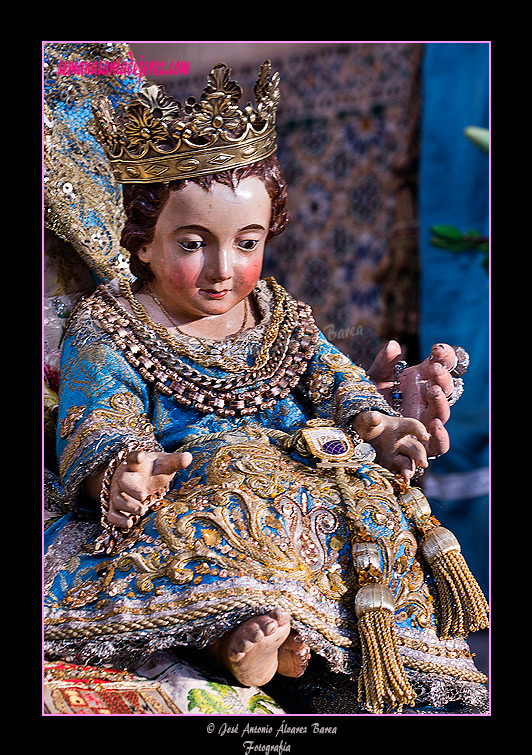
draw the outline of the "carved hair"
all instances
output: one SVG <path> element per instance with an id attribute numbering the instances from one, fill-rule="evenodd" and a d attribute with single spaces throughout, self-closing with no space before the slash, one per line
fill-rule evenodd
<path id="1" fill-rule="evenodd" d="M 270 225 L 267 239 L 279 234 L 288 226 L 289 218 L 286 208 L 287 194 L 286 184 L 282 176 L 281 169 L 277 157 L 273 155 L 267 159 L 250 165 L 195 178 L 172 181 L 168 183 L 140 184 L 124 184 L 123 189 L 123 196 L 126 221 L 121 236 L 121 245 L 130 252 L 130 269 L 137 278 L 146 281 L 152 280 L 154 276 L 148 264 L 140 260 L 138 253 L 143 247 L 152 242 L 158 218 L 171 192 L 179 190 L 191 182 L 199 184 L 205 191 L 209 191 L 213 183 L 217 182 L 234 188 L 245 178 L 254 176 L 262 180 L 272 202 Z"/>

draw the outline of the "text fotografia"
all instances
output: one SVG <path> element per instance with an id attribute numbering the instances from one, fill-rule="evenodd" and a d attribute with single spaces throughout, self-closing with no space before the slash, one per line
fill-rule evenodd
<path id="1" fill-rule="evenodd" d="M 172 61 L 167 64 L 163 61 L 145 60 L 141 54 L 140 62 L 136 61 L 130 52 L 130 60 L 96 60 L 92 61 L 74 60 L 60 60 L 58 64 L 58 75 L 71 76 L 122 76 L 126 77 L 138 76 L 140 82 L 141 77 L 158 76 L 189 75 L 190 61 Z"/>
<path id="2" fill-rule="evenodd" d="M 337 735 L 337 727 L 314 722 L 308 724 L 294 726 L 283 720 L 280 724 L 248 723 L 242 726 L 240 722 L 228 724 L 224 722 L 219 725 L 211 722 L 206 727 L 208 734 L 216 733 L 219 737 L 235 735 L 241 738 L 241 744 L 243 755 L 253 755 L 253 753 L 262 753 L 266 755 L 280 755 L 291 752 L 291 744 L 285 740 L 282 736 L 313 735 Z M 275 741 L 268 743 L 258 742 L 252 737 L 265 735 L 270 737 Z"/>

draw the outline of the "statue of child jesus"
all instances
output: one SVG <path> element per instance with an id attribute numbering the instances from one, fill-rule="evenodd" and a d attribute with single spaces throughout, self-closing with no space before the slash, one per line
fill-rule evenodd
<path id="1" fill-rule="evenodd" d="M 151 84 L 126 113 L 130 162 L 110 149 L 115 174 L 122 172 L 126 221 L 121 242 L 130 252 L 135 285 L 102 285 L 72 316 L 63 351 L 58 449 L 63 481 L 75 505 L 101 507 L 103 529 L 90 556 L 79 551 L 76 562 L 57 570 L 48 592 L 48 648 L 64 654 L 86 652 L 102 659 L 140 648 L 190 644 L 201 647 L 242 685 L 264 685 L 277 673 L 295 678 L 305 671 L 312 650 L 327 657 L 336 671 L 350 669 L 359 646 L 356 626 L 367 609 L 353 610 L 353 600 L 365 581 L 376 582 L 393 597 L 396 629 L 405 649 L 427 635 L 442 657 L 453 657 L 443 638 L 437 641 L 438 621 L 408 520 L 413 511 L 397 503 L 398 490 L 407 501 L 410 480 L 436 455 L 448 449 L 447 422 L 457 360 L 455 349 L 438 343 L 426 361 L 399 374 L 400 348 L 393 342 L 380 354 L 369 376 L 331 345 L 315 325 L 309 307 L 293 298 L 272 279 L 261 279 L 266 241 L 287 227 L 286 188 L 275 154 L 216 170 L 190 168 L 190 176 L 147 181 L 141 172 L 175 155 L 176 122 L 171 103 Z M 211 150 L 224 121 L 233 114 L 232 133 L 244 143 L 251 127 L 236 129 L 235 92 L 225 67 L 216 67 L 202 109 L 189 105 L 187 138 L 196 156 Z M 338 448 L 325 442 L 316 452 L 310 435 L 317 426 L 339 433 L 341 462 L 334 461 Z M 275 86 L 261 77 L 258 114 L 269 123 L 261 104 L 276 102 Z M 394 410 L 383 396 L 401 383 L 404 413 Z M 406 681 L 403 691 L 390 692 L 386 705 L 414 700 Z M 207 110 L 211 106 L 209 129 L 190 135 Z M 376 561 L 373 550 L 357 562 L 361 544 L 371 541 L 380 554 Z M 464 661 L 464 679 L 481 680 L 470 659 Z M 152 146 L 161 141 L 148 165 L 144 144 Z M 118 124 L 102 108 L 99 123 Z M 70 520 L 58 527 L 67 542 Z M 231 155 L 227 139 L 218 152 Z M 334 477 L 345 461 L 345 477 Z M 387 608 L 386 597 L 375 608 Z M 374 711 L 382 710 L 382 694 Z"/>

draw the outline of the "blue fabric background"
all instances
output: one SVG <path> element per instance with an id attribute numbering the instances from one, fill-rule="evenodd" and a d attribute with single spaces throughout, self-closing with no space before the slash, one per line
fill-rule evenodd
<path id="1" fill-rule="evenodd" d="M 420 345 L 422 354 L 428 353 L 433 343 L 440 341 L 463 346 L 470 354 L 471 364 L 466 376 L 464 394 L 452 410 L 452 416 L 447 426 L 451 436 L 451 451 L 431 464 L 432 474 L 436 476 L 487 470 L 489 457 L 489 301 L 488 276 L 481 264 L 482 254 L 475 252 L 454 254 L 438 249 L 431 244 L 430 228 L 437 224 L 453 225 L 463 231 L 473 229 L 485 235 L 489 233 L 489 157 L 462 134 L 467 126 L 489 127 L 489 95 L 490 48 L 488 43 L 427 43 L 423 64 L 423 99 L 420 176 L 420 196 L 421 314 Z M 469 565 L 486 591 L 488 582 L 488 534 L 489 502 L 488 495 L 473 497 L 467 486 L 468 474 L 464 476 L 464 498 L 442 502 L 432 500 L 434 514 L 458 536 Z"/>

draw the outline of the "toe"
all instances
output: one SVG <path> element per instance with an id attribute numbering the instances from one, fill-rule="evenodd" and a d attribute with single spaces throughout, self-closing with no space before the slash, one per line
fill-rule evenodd
<path id="1" fill-rule="evenodd" d="M 265 634 L 270 633 L 265 631 L 265 627 L 260 625 L 259 622 L 250 624 L 246 627 L 246 631 L 247 639 L 253 643 L 257 643 L 264 639 Z"/>
<path id="2" fill-rule="evenodd" d="M 269 614 L 277 623 L 280 626 L 284 625 L 290 622 L 290 613 L 281 608 L 276 608 Z"/>
<path id="3" fill-rule="evenodd" d="M 229 649 L 229 651 L 233 657 L 236 655 L 241 655 L 245 654 L 251 650 L 254 644 L 248 637 L 244 636 L 236 636 L 234 640 Z"/>
<path id="4" fill-rule="evenodd" d="M 268 616 L 263 616 L 261 621 L 263 636 L 269 636 L 275 632 L 279 627 L 278 622 L 274 619 Z"/>
<path id="5" fill-rule="evenodd" d="M 241 660 L 245 657 L 246 653 L 238 648 L 236 644 L 235 645 L 229 646 L 226 651 L 226 658 L 232 662 L 237 662 Z"/>

